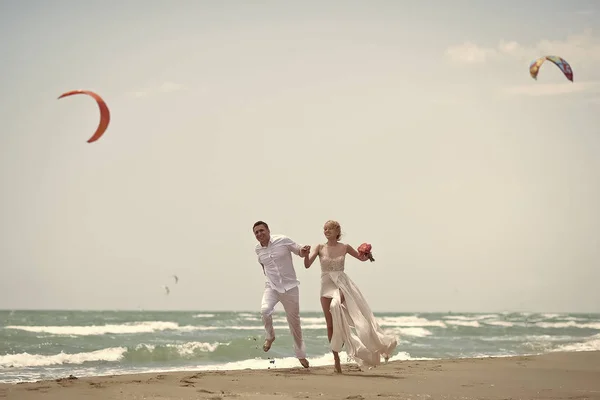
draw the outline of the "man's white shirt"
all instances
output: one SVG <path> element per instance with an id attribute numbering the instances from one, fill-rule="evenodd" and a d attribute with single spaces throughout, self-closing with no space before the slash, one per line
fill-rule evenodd
<path id="1" fill-rule="evenodd" d="M 255 249 L 259 263 L 263 265 L 266 278 L 266 283 L 273 289 L 280 293 L 284 293 L 300 284 L 296 276 L 291 253 L 298 255 L 302 247 L 289 238 L 283 235 L 271 235 L 270 241 L 265 248 L 258 244 Z"/>

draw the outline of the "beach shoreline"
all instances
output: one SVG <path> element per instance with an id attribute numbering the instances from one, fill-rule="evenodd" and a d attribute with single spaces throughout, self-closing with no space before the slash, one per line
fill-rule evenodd
<path id="1" fill-rule="evenodd" d="M 413 399 L 417 398 L 476 399 L 600 399 L 600 351 L 584 352 L 560 352 L 531 356 L 392 361 L 375 368 L 361 370 L 354 364 L 343 364 L 343 374 L 335 374 L 332 366 L 285 368 L 128 374 L 98 377 L 75 377 L 14 384 L 0 384 L 0 398 L 29 400 L 38 399 L 188 399 L 225 399 L 230 398 L 283 400 L 304 398 L 309 399 Z"/>

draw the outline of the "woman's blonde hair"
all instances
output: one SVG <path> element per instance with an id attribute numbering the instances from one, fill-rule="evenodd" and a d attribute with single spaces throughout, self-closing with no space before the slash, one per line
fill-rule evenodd
<path id="1" fill-rule="evenodd" d="M 332 220 L 329 220 L 323 225 L 327 226 L 328 225 L 337 230 L 337 235 L 336 237 L 338 241 L 340 239 L 342 235 L 341 232 L 341 228 L 340 224 L 336 221 Z"/>

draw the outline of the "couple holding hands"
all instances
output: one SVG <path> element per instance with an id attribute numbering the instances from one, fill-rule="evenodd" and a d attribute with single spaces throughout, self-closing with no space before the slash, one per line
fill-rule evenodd
<path id="1" fill-rule="evenodd" d="M 309 268 L 318 256 L 321 264 L 321 282 L 320 299 L 326 321 L 328 338 L 334 357 L 336 373 L 342 373 L 339 354 L 343 347 L 350 358 L 360 366 L 375 366 L 381 363 L 381 356 L 386 362 L 397 346 L 396 338 L 383 332 L 360 290 L 344 271 L 345 256 L 349 254 L 360 261 L 373 260 L 368 243 L 361 245 L 357 251 L 351 245 L 340 242 L 341 228 L 338 222 L 330 220 L 323 227 L 326 243 L 319 244 L 311 251 L 311 246 L 301 246 L 284 235 L 271 235 L 268 224 L 263 221 L 256 222 L 252 227 L 258 243 L 255 250 L 266 278 L 261 307 L 261 314 L 266 334 L 263 350 L 268 351 L 275 339 L 272 316 L 276 305 L 281 302 L 285 311 L 290 331 L 293 337 L 295 354 L 304 368 L 309 368 L 301 327 L 299 311 L 299 284 L 292 261 L 292 253 L 303 258 L 305 268 Z"/>

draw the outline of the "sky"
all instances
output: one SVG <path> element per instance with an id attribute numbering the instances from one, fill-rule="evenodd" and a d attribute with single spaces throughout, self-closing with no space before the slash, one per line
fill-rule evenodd
<path id="1" fill-rule="evenodd" d="M 374 312 L 495 312 L 499 311 L 600 312 L 600 4 L 596 1 L 338 1 L 156 1 L 1 1 L 0 6 L 0 121 L 0 187 L 0 309 L 115 309 L 259 311 L 264 279 L 254 251 L 253 222 L 267 220 L 272 231 L 313 246 L 324 241 L 323 225 L 329 218 L 341 222 L 344 244 L 372 243 L 375 263 L 347 259 L 346 272 L 360 288 Z M 306 271 L 300 258 L 295 257 L 303 311 L 319 311 L 319 262 Z M 74 88 L 99 92 L 111 109 L 111 123 L 101 140 L 87 144 L 98 123 L 98 108 L 90 96 L 57 97 Z M 546 54 L 566 58 L 575 73 L 570 83 L 553 63 L 544 63 L 536 81 L 529 76 L 529 62 Z"/>

